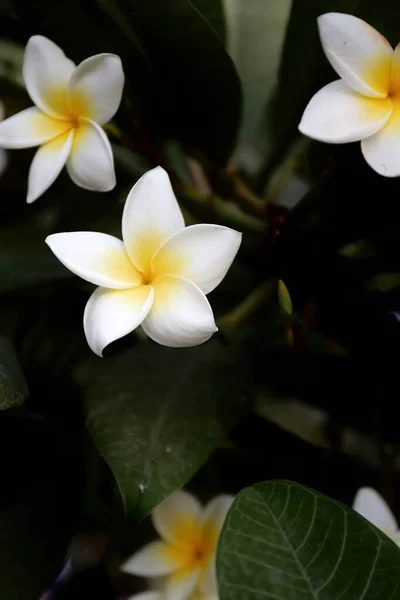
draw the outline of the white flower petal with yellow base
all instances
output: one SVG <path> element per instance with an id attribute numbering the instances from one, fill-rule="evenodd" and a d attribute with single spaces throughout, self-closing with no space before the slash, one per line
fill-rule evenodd
<path id="1" fill-rule="evenodd" d="M 34 147 L 47 142 L 65 133 L 71 129 L 71 124 L 65 121 L 58 121 L 47 116 L 37 108 L 32 107 L 22 111 L 0 123 L 0 146 L 7 149 L 27 148 Z"/>
<path id="2" fill-rule="evenodd" d="M 152 307 L 154 291 L 150 286 L 140 285 L 132 288 L 121 290 L 98 288 L 91 296 L 86 306 L 84 314 L 84 329 L 88 344 L 94 353 L 101 357 L 104 348 L 112 342 L 130 333 L 139 326 Z"/>
<path id="3" fill-rule="evenodd" d="M 149 270 L 152 257 L 161 244 L 171 235 L 183 229 L 185 225 L 181 211 L 175 197 L 168 175 L 160 166 L 144 174 L 135 185 L 128 196 L 123 212 L 122 223 L 122 233 L 126 249 L 133 263 L 138 269 L 147 274 Z"/>
<path id="4" fill-rule="evenodd" d="M 374 525 L 393 539 L 398 530 L 398 524 L 385 500 L 372 488 L 366 487 L 360 489 L 357 493 L 353 503 L 353 509 Z"/>
<path id="5" fill-rule="evenodd" d="M 211 307 L 205 295 L 196 285 L 187 279 L 174 275 L 162 275 L 152 282 L 155 293 L 152 309 L 142 324 L 142 328 L 148 336 L 159 344 L 177 348 L 188 347 L 204 343 L 217 331 Z"/>
<path id="6" fill-rule="evenodd" d="M 199 569 L 184 569 L 186 570 L 179 571 L 168 577 L 164 589 L 164 596 L 165 600 L 188 600 L 194 591 L 196 586 L 199 575 Z"/>
<path id="7" fill-rule="evenodd" d="M 70 271 L 89 282 L 106 288 L 119 289 L 127 289 L 139 285 L 141 281 L 140 275 L 134 268 L 127 255 L 122 241 L 110 235 L 94 232 L 67 232 L 49 235 L 45 241 L 56 256 Z"/>
<path id="8" fill-rule="evenodd" d="M 116 183 L 112 150 L 110 143 L 105 133 L 95 122 L 82 120 L 78 128 L 75 132 L 73 144 L 67 164 L 67 169 L 70 176 L 74 183 L 85 189 L 104 192 L 109 191 L 114 188 Z"/>
<path id="9" fill-rule="evenodd" d="M 63 104 L 64 92 L 75 68 L 75 64 L 65 56 L 64 52 L 55 44 L 44 36 L 36 35 L 30 38 L 25 49 L 23 69 L 23 76 L 27 90 L 32 100 L 38 108 L 48 115 L 57 119 L 65 119 L 65 108 Z"/>
<path id="10" fill-rule="evenodd" d="M 318 25 L 323 48 L 328 59 L 335 70 L 344 81 L 356 91 L 366 96 L 377 98 L 385 98 L 388 94 L 393 50 L 388 41 L 366 22 L 352 15 L 339 13 L 326 13 L 318 18 Z"/>
<path id="11" fill-rule="evenodd" d="M 166 543 L 161 541 L 156 541 L 147 545 L 129 559 L 122 565 L 121 570 L 127 573 L 147 577 L 158 577 L 168 575 L 185 567 L 187 561 L 185 555 Z"/>
<path id="12" fill-rule="evenodd" d="M 153 257 L 151 265 L 153 274 L 168 273 L 182 276 L 193 281 L 206 295 L 216 288 L 225 276 L 235 257 L 241 243 L 241 234 L 229 228 L 217 225 L 200 224 L 187 227 L 171 236 L 162 244 Z"/>
<path id="13" fill-rule="evenodd" d="M 400 176 L 400 99 L 393 103 L 393 112 L 387 124 L 375 134 L 366 139 L 361 142 L 361 149 L 364 157 L 368 164 L 378 173 L 386 177 L 395 177 Z"/>
<path id="14" fill-rule="evenodd" d="M 69 82 L 66 93 L 66 107 L 73 114 L 79 114 L 80 118 L 86 118 L 94 121 L 101 125 L 110 120 L 116 112 L 121 100 L 124 83 L 124 75 L 120 58 L 113 54 L 104 53 L 88 58 L 78 65 Z"/>
<path id="15" fill-rule="evenodd" d="M 72 147 L 74 132 L 70 131 L 40 146 L 35 155 L 30 167 L 28 179 L 28 185 L 27 202 L 32 203 L 48 189 L 59 175 L 67 160 Z"/>
<path id="16" fill-rule="evenodd" d="M 202 509 L 200 502 L 191 494 L 183 490 L 178 490 L 161 502 L 153 511 L 151 516 L 154 527 L 164 541 L 176 546 L 182 543 L 185 531 L 190 532 L 201 517 Z"/>
<path id="17" fill-rule="evenodd" d="M 300 132 L 316 140 L 332 143 L 343 143 L 359 141 L 376 133 L 389 121 L 393 108 L 390 99 L 379 100 L 362 96 L 352 90 L 343 80 L 338 80 L 327 85 L 314 95 L 303 114 L 299 127 Z"/>

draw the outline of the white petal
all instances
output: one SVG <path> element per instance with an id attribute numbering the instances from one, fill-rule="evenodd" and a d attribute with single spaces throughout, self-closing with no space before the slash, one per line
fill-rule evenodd
<path id="1" fill-rule="evenodd" d="M 161 541 L 156 541 L 147 545 L 132 556 L 122 565 L 121 570 L 130 574 L 147 577 L 158 577 L 168 575 L 182 568 L 186 564 L 185 556 L 166 543 Z"/>
<path id="2" fill-rule="evenodd" d="M 154 304 L 149 314 L 142 324 L 142 328 L 148 336 L 159 344 L 171 347 L 189 347 L 204 343 L 217 331 L 211 307 L 203 292 L 192 282 L 182 277 L 173 275 L 162 275 L 152 282 L 155 292 Z"/>
<path id="3" fill-rule="evenodd" d="M 233 229 L 217 225 L 200 224 L 187 227 L 168 238 L 157 251 L 152 260 L 152 272 L 157 275 L 168 274 L 180 275 L 192 281 L 206 294 L 216 288 L 225 276 L 237 253 L 241 242 L 241 234 Z"/>
<path id="4" fill-rule="evenodd" d="M 208 563 L 204 570 L 201 574 L 199 578 L 198 585 L 201 595 L 199 592 L 199 597 L 203 597 L 207 599 L 212 599 L 213 597 L 217 597 L 218 591 L 217 575 L 216 570 L 215 557 L 215 553 L 208 562 Z"/>
<path id="5" fill-rule="evenodd" d="M 70 176 L 74 183 L 85 189 L 101 192 L 107 192 L 114 188 L 116 183 L 112 150 L 108 139 L 102 128 L 92 121 L 81 121 L 78 130 L 76 131 L 72 150 L 67 165 L 67 169 Z"/>
<path id="6" fill-rule="evenodd" d="M 109 344 L 133 331 L 144 319 L 152 306 L 154 294 L 153 289 L 147 286 L 139 286 L 124 290 L 114 290 L 99 288 L 92 294 L 86 306 L 84 314 L 84 328 L 88 344 L 94 353 L 101 356 L 104 348 Z"/>
<path id="7" fill-rule="evenodd" d="M 165 542 L 178 547 L 182 544 L 182 535 L 190 531 L 201 517 L 201 513 L 202 507 L 198 500 L 191 494 L 183 490 L 177 490 L 160 503 L 152 512 L 152 519 L 154 527 Z"/>
<path id="8" fill-rule="evenodd" d="M 323 48 L 328 59 L 335 70 L 354 90 L 371 97 L 382 98 L 387 96 L 389 89 L 391 62 L 393 51 L 388 41 L 372 27 L 362 20 L 354 16 L 340 13 L 328 13 L 318 17 L 318 24 Z"/>
<path id="9" fill-rule="evenodd" d="M 84 231 L 82 232 L 67 232 L 49 235 L 45 240 L 54 254 L 70 271 L 89 282 L 102 287 L 117 289 L 126 289 L 141 284 L 140 276 L 131 263 L 127 255 L 122 241 L 113 236 L 101 233 Z"/>
<path id="10" fill-rule="evenodd" d="M 141 177 L 129 193 L 124 209 L 122 221 L 123 238 L 128 253 L 133 263 L 138 269 L 147 274 L 150 267 L 151 259 L 158 248 L 169 236 L 184 228 L 184 220 L 170 183 L 168 175 L 160 166 L 149 171 Z"/>
<path id="11" fill-rule="evenodd" d="M 65 106 L 65 95 L 66 87 L 75 68 L 75 64 L 65 56 L 64 52 L 55 44 L 44 36 L 36 35 L 29 39 L 25 51 L 23 69 L 23 75 L 26 87 L 29 94 L 34 103 L 47 114 L 56 118 L 65 118 L 66 113 Z"/>
<path id="12" fill-rule="evenodd" d="M 150 591 L 151 592 L 145 592 L 133 595 L 128 597 L 128 600 L 163 600 L 162 594 L 158 592 L 154 592 Z"/>
<path id="13" fill-rule="evenodd" d="M 165 600 L 189 600 L 190 597 L 196 586 L 200 572 L 196 569 L 191 570 L 185 569 L 167 578 L 165 589 Z"/>
<path id="14" fill-rule="evenodd" d="M 394 535 L 398 528 L 397 523 L 389 507 L 383 498 L 372 488 L 365 487 L 360 489 L 357 493 L 352 508 L 378 528 L 390 536 Z"/>
<path id="15" fill-rule="evenodd" d="M 362 140 L 361 145 L 362 152 L 367 163 L 379 174 L 388 177 L 395 177 L 400 176 L 400 105 L 394 101 L 392 114 L 386 125 L 380 130 L 369 138 Z"/>
<path id="16" fill-rule="evenodd" d="M 37 151 L 34 157 L 29 171 L 28 182 L 27 202 L 31 203 L 44 193 L 52 184 L 58 176 L 66 162 L 72 147 L 74 131 L 70 131 L 42 145 Z"/>
<path id="17" fill-rule="evenodd" d="M 372 135 L 381 129 L 389 121 L 393 106 L 390 99 L 374 99 L 365 97 L 352 90 L 340 79 L 324 87 L 313 96 L 305 110 L 299 125 L 300 132 L 309 137 L 317 140 L 332 143 L 343 143 L 357 141 Z"/>
<path id="18" fill-rule="evenodd" d="M 113 54 L 100 54 L 88 58 L 78 65 L 72 76 L 68 86 L 66 99 L 68 111 L 77 117 L 84 117 L 95 121 L 100 125 L 105 123 L 113 117 L 117 110 L 121 100 L 124 83 L 124 75 L 120 58 Z"/>
<path id="19" fill-rule="evenodd" d="M 42 111 L 34 107 L 30 107 L 5 120 L 0 123 L 0 147 L 13 149 L 34 147 L 46 142 L 66 132 L 71 129 L 71 123 L 59 121 L 46 116 Z"/>

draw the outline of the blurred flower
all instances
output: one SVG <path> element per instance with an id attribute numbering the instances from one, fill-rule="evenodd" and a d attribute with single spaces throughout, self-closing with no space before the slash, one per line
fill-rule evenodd
<path id="1" fill-rule="evenodd" d="M 400 44 L 393 50 L 388 41 L 372 27 L 357 17 L 339 13 L 327 13 L 318 18 L 319 31 L 323 48 L 330 63 L 341 78 L 327 85 L 314 95 L 306 108 L 300 123 L 299 128 L 302 133 L 316 140 L 333 143 L 343 143 L 361 141 L 361 150 L 368 164 L 380 174 L 389 177 L 400 176 Z"/>
<path id="2" fill-rule="evenodd" d="M 400 546 L 400 531 L 396 520 L 385 500 L 372 488 L 364 487 L 357 492 L 353 505 L 353 509 L 392 539 L 396 544 Z"/>
<path id="3" fill-rule="evenodd" d="M 224 520 L 233 500 L 231 496 L 223 495 L 215 498 L 203 508 L 192 495 L 184 491 L 177 491 L 161 503 L 152 513 L 153 524 L 162 539 L 149 544 L 135 554 L 122 566 L 122 570 L 131 574 L 147 577 L 165 577 L 163 588 L 158 592 L 146 592 L 147 595 L 139 595 L 135 600 L 211 600 L 218 597 L 217 588 L 215 558 L 217 543 Z"/>
<path id="4" fill-rule="evenodd" d="M 0 176 L 4 171 L 7 165 L 7 154 L 1 147 L 0 149 Z M 2 121 L 4 117 L 4 107 L 2 103 L 0 101 L 0 121 Z"/>
<path id="5" fill-rule="evenodd" d="M 86 306 L 84 317 L 84 327 L 89 347 L 100 356 L 109 343 L 126 335 L 140 325 L 148 336 L 160 344 L 172 347 L 186 347 L 200 344 L 208 340 L 217 329 L 210 305 L 205 295 L 219 285 L 233 261 L 241 242 L 241 233 L 226 227 L 204 224 L 186 227 L 167 174 L 162 168 L 158 167 L 145 174 L 132 189 L 125 204 L 122 221 L 122 241 L 110 235 L 92 232 L 75 232 L 50 235 L 45 241 L 61 262 L 75 274 L 100 287 L 93 293 Z"/>
<path id="6" fill-rule="evenodd" d="M 116 185 L 112 151 L 108 139 L 101 126 L 113 117 L 120 103 L 124 82 L 124 76 L 120 58 L 112 54 L 99 54 L 85 60 L 77 66 L 67 58 L 59 47 L 43 36 L 35 35 L 29 39 L 24 55 L 23 74 L 27 90 L 35 105 L 11 117 L 0 124 L 0 147 L 13 149 L 40 146 L 34 157 L 29 173 L 27 202 L 31 203 L 46 191 L 55 180 L 65 164 L 72 180 L 82 188 L 97 191 L 109 191 Z"/>

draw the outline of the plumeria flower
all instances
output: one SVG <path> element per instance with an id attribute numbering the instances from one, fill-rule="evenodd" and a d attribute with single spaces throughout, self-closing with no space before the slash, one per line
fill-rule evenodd
<path id="1" fill-rule="evenodd" d="M 138 181 L 129 194 L 124 208 L 122 220 L 122 241 L 110 235 L 92 232 L 74 232 L 51 235 L 45 240 L 59 260 L 74 273 L 92 283 L 99 286 L 87 303 L 84 315 L 84 328 L 89 346 L 99 357 L 108 344 L 128 334 L 140 325 L 147 335 L 160 344 L 172 347 L 185 347 L 197 345 L 206 341 L 217 331 L 211 307 L 205 295 L 212 291 L 223 279 L 237 252 L 241 242 L 241 234 L 227 227 L 205 224 L 193 225 L 185 228 L 184 220 L 166 172 L 159 167 L 148 172 Z"/>
<path id="2" fill-rule="evenodd" d="M 177 491 L 161 503 L 152 513 L 152 521 L 162 540 L 152 542 L 136 553 L 122 566 L 122 570 L 131 574 L 153 578 L 165 577 L 162 590 L 158 592 L 146 592 L 149 597 L 142 600 L 196 600 L 217 598 L 217 589 L 215 559 L 216 547 L 222 526 L 234 497 L 226 495 L 218 496 L 203 508 L 192 495 L 184 491 Z"/>
<path id="3" fill-rule="evenodd" d="M 400 531 L 396 520 L 385 500 L 372 488 L 364 487 L 357 492 L 353 505 L 353 509 L 392 539 L 400 547 Z"/>
<path id="4" fill-rule="evenodd" d="M 386 39 L 372 27 L 357 17 L 339 13 L 327 13 L 318 18 L 319 32 L 326 57 L 341 78 L 324 87 L 316 93 L 307 106 L 300 123 L 299 128 L 302 133 L 316 140 L 332 143 L 341 143 L 361 141 L 361 149 L 367 163 L 379 174 L 389 177 L 400 176 L 400 44 L 394 51 Z"/>
<path id="5" fill-rule="evenodd" d="M 51 186 L 65 165 L 73 182 L 85 189 L 105 192 L 115 187 L 115 175 L 112 151 L 108 139 L 101 126 L 113 117 L 120 103 L 124 82 L 124 76 L 120 58 L 112 54 L 101 54 L 90 57 L 76 66 L 57 45 L 43 36 L 35 35 L 29 39 L 24 55 L 23 76 L 27 90 L 35 106 L 22 111 L 0 123 L 0 147 L 13 149 L 40 146 L 34 157 L 29 173 L 27 203 L 33 202 Z"/>
<path id="6" fill-rule="evenodd" d="M 148 591 L 142 593 L 131 596 L 128 600 L 166 600 L 166 597 L 164 593 L 155 591 Z M 188 598 L 188 600 L 219 600 L 218 594 L 206 594 L 199 590 L 195 590 Z"/>

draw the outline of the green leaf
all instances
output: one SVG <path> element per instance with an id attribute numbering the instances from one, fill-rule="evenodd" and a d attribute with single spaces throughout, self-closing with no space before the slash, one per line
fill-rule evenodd
<path id="1" fill-rule="evenodd" d="M 15 254 L 0 254 L 0 294 L 8 293 L 24 287 L 41 284 L 58 279 L 62 279 L 71 277 L 71 273 L 52 256 L 34 256 Z"/>
<path id="2" fill-rule="evenodd" d="M 257 484 L 240 492 L 229 512 L 220 539 L 217 558 L 217 567 L 221 600 L 359 600 L 394 599 L 398 597 L 400 584 L 400 549 L 384 534 L 348 507 L 317 492 L 295 483 L 280 481 L 271 481 Z"/>
<path id="3" fill-rule="evenodd" d="M 286 285 L 280 278 L 278 284 L 278 296 L 281 313 L 285 316 L 290 316 L 293 312 L 293 307 L 291 297 Z"/>
<path id="4" fill-rule="evenodd" d="M 221 40 L 221 41 L 225 42 L 226 34 L 225 13 L 223 0 L 190 0 L 193 5 L 206 20 Z"/>
<path id="5" fill-rule="evenodd" d="M 97 377 L 89 387 L 86 396 L 87 424 L 96 445 L 110 467 L 117 481 L 128 515 L 141 519 L 169 494 L 186 483 L 206 460 L 218 444 L 226 438 L 228 432 L 245 410 L 249 386 L 249 374 L 245 358 L 236 347 L 223 345 L 217 338 L 201 346 L 185 349 L 171 349 L 148 342 L 140 345 L 109 362 L 102 361 Z"/>
<path id="6" fill-rule="evenodd" d="M 220 3 L 215 0 L 198 0 L 194 3 L 189 0 L 152 0 L 119 0 L 117 4 L 120 12 L 130 25 L 148 56 L 158 97 L 155 118 L 164 137 L 172 137 L 203 153 L 211 160 L 221 164 L 227 160 L 233 148 L 240 120 L 241 106 L 241 96 L 240 83 L 233 63 L 216 31 L 221 29 Z M 115 4 L 109 0 L 101 0 L 102 9 L 109 5 L 109 14 Z"/>
<path id="7" fill-rule="evenodd" d="M 346 258 L 361 259 L 369 258 L 376 255 L 377 251 L 369 241 L 365 239 L 361 239 L 354 242 L 348 243 L 339 248 L 338 252 Z"/>
<path id="8" fill-rule="evenodd" d="M 389 273 L 381 273 L 377 275 L 371 280 L 367 284 L 367 289 L 371 291 L 377 290 L 385 293 L 389 292 L 394 289 L 398 288 L 400 285 L 400 273 Z"/>
<path id="9" fill-rule="evenodd" d="M 4 410 L 16 406 L 21 405 L 25 400 L 29 393 L 27 385 L 13 348 L 8 339 L 1 336 L 0 339 L 0 410 Z"/>

